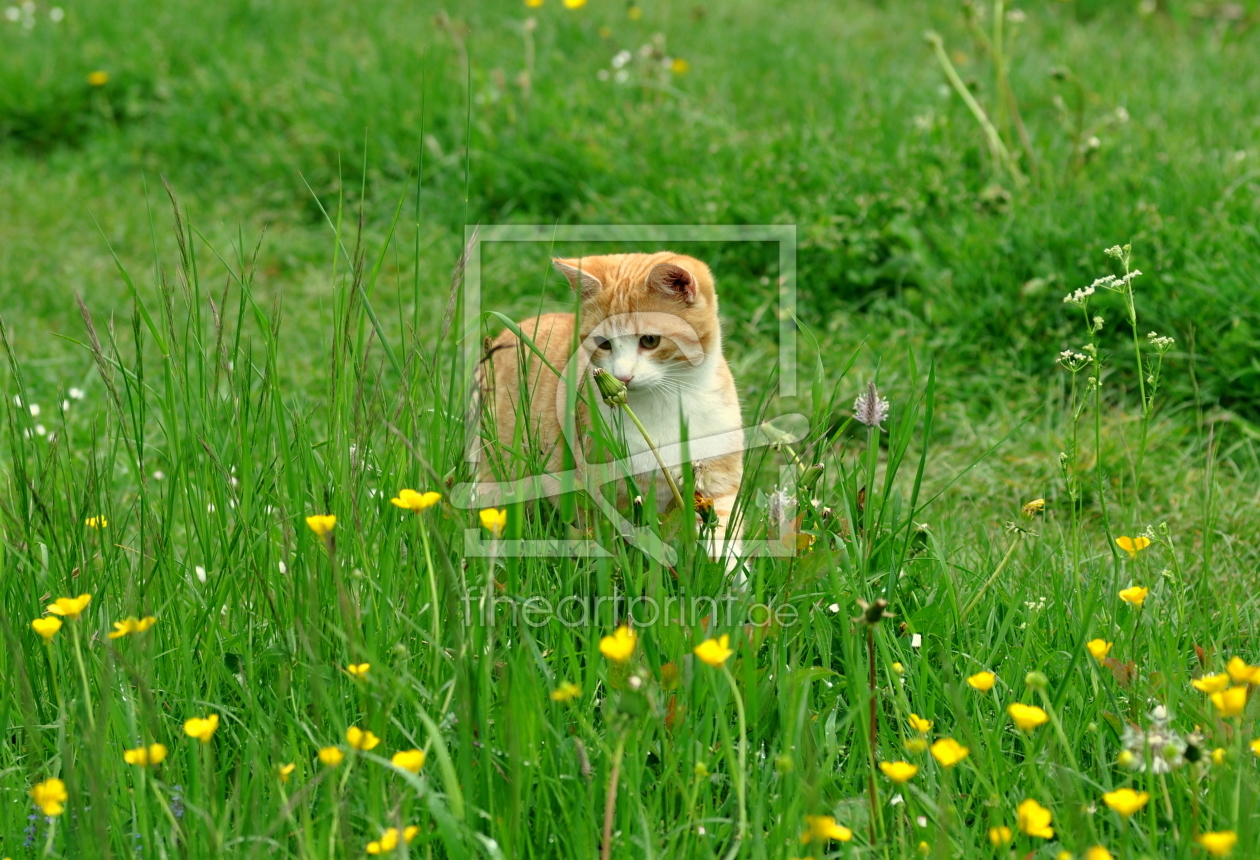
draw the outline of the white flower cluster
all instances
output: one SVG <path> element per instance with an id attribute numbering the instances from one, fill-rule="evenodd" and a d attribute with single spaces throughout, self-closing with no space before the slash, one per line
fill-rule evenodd
<path id="1" fill-rule="evenodd" d="M 1157 353 L 1161 355 L 1169 351 L 1175 343 L 1175 339 L 1167 336 L 1159 336 L 1156 332 L 1152 331 L 1147 334 L 1149 344 Z"/>
<path id="2" fill-rule="evenodd" d="M 1057 362 L 1067 369 L 1074 373 L 1084 368 L 1089 362 L 1089 358 L 1085 354 L 1066 349 L 1061 352 L 1057 358 Z"/>
<path id="3" fill-rule="evenodd" d="M 1095 293 L 1098 283 L 1096 280 L 1095 284 L 1078 289 L 1066 296 L 1063 301 L 1067 304 L 1072 304 L 1080 306 L 1084 305 L 1086 300 Z"/>

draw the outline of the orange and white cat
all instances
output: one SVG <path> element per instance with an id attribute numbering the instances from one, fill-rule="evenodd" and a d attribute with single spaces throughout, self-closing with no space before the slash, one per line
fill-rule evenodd
<path id="1" fill-rule="evenodd" d="M 519 328 L 562 374 L 571 361 L 578 362 L 573 379 L 586 380 L 593 368 L 602 368 L 626 385 L 628 404 L 642 423 L 677 481 L 682 473 L 684 428 L 687 454 L 693 465 L 696 493 L 712 500 L 717 520 L 711 552 L 716 555 L 723 549 L 742 476 L 743 432 L 738 392 L 722 351 L 722 337 L 714 279 L 707 265 L 691 256 L 661 252 L 653 254 L 615 254 L 552 261 L 581 295 L 580 326 L 574 351 L 574 314 L 553 312 L 519 322 Z M 508 329 L 491 343 L 480 373 L 482 402 L 495 425 L 486 433 L 499 441 L 497 448 L 483 444 L 477 456 L 481 481 L 521 478 L 524 449 L 528 449 L 554 473 L 562 469 L 566 384 Z M 653 453 L 637 430 L 597 396 L 596 402 L 608 427 L 621 427 L 631 473 L 641 489 L 654 480 L 657 503 L 663 510 L 673 498 Z M 574 424 L 579 448 L 590 416 L 579 399 Z M 580 472 L 588 452 L 574 451 Z M 624 485 L 618 480 L 620 503 L 625 501 Z M 528 423 L 520 427 L 521 413 L 527 413 Z"/>

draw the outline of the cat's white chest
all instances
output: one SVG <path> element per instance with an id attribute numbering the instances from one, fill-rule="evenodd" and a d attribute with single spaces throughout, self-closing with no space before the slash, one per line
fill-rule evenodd
<path id="1" fill-rule="evenodd" d="M 742 430 L 739 406 L 733 392 L 712 385 L 707 388 L 690 388 L 683 392 L 630 392 L 629 405 L 651 438 L 672 473 L 679 477 L 684 461 L 695 462 L 742 450 Z M 630 471 L 639 478 L 637 482 L 643 487 L 654 473 L 658 483 L 657 500 L 665 504 L 669 499 L 669 493 L 659 473 L 659 464 L 637 427 L 623 414 L 601 403 L 600 408 L 606 422 L 620 432 L 630 459 Z"/>

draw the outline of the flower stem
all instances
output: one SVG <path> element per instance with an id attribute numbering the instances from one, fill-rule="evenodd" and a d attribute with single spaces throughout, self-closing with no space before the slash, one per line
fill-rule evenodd
<path id="1" fill-rule="evenodd" d="M 605 804 L 601 850 L 600 854 L 601 860 L 610 860 L 612 833 L 615 814 L 616 797 L 620 772 L 628 731 L 623 731 L 617 743 L 613 756 Z"/>
<path id="2" fill-rule="evenodd" d="M 738 805 L 738 823 L 737 838 L 726 855 L 725 860 L 731 860 L 737 855 L 748 828 L 746 801 L 747 744 L 746 735 L 746 716 L 744 704 L 737 684 L 729 668 L 723 665 L 722 671 L 731 689 L 736 709 L 739 734 L 738 759 L 738 767 L 735 777 L 735 783 Z"/>
<path id="3" fill-rule="evenodd" d="M 420 522 L 420 530 L 425 553 L 425 558 L 431 595 L 432 626 L 433 646 L 435 651 L 441 648 L 441 627 L 439 602 L 436 580 L 436 575 L 431 555 L 430 544 L 425 523 L 421 517 Z"/>
<path id="4" fill-rule="evenodd" d="M 867 624 L 867 633 L 869 704 L 869 745 L 868 792 L 871 809 L 870 826 L 870 838 L 873 845 L 876 841 L 877 830 L 876 825 L 879 810 L 875 777 L 877 740 L 877 712 L 876 693 L 877 685 L 874 636 L 874 624 Z"/>
<path id="5" fill-rule="evenodd" d="M 1015 531 L 1005 554 L 994 571 L 978 591 L 963 609 L 959 616 L 959 624 L 962 622 L 1000 575 L 1010 560 L 1019 542 L 1021 533 Z"/>
<path id="6" fill-rule="evenodd" d="M 75 654 L 82 682 L 85 700 L 85 705 L 90 729 L 95 730 L 94 716 L 88 679 L 82 655 L 80 640 L 80 625 L 76 622 L 72 627 Z"/>

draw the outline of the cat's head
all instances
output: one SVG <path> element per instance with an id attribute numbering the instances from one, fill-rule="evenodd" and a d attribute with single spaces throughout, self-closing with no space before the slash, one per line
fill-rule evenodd
<path id="1" fill-rule="evenodd" d="M 707 265 L 693 257 L 667 252 L 651 254 L 620 254 L 553 260 L 555 265 L 582 295 L 581 346 L 591 362 L 625 382 L 630 390 L 673 389 L 683 391 L 692 375 L 713 364 L 707 360 L 721 356 L 721 337 L 713 277 Z"/>

